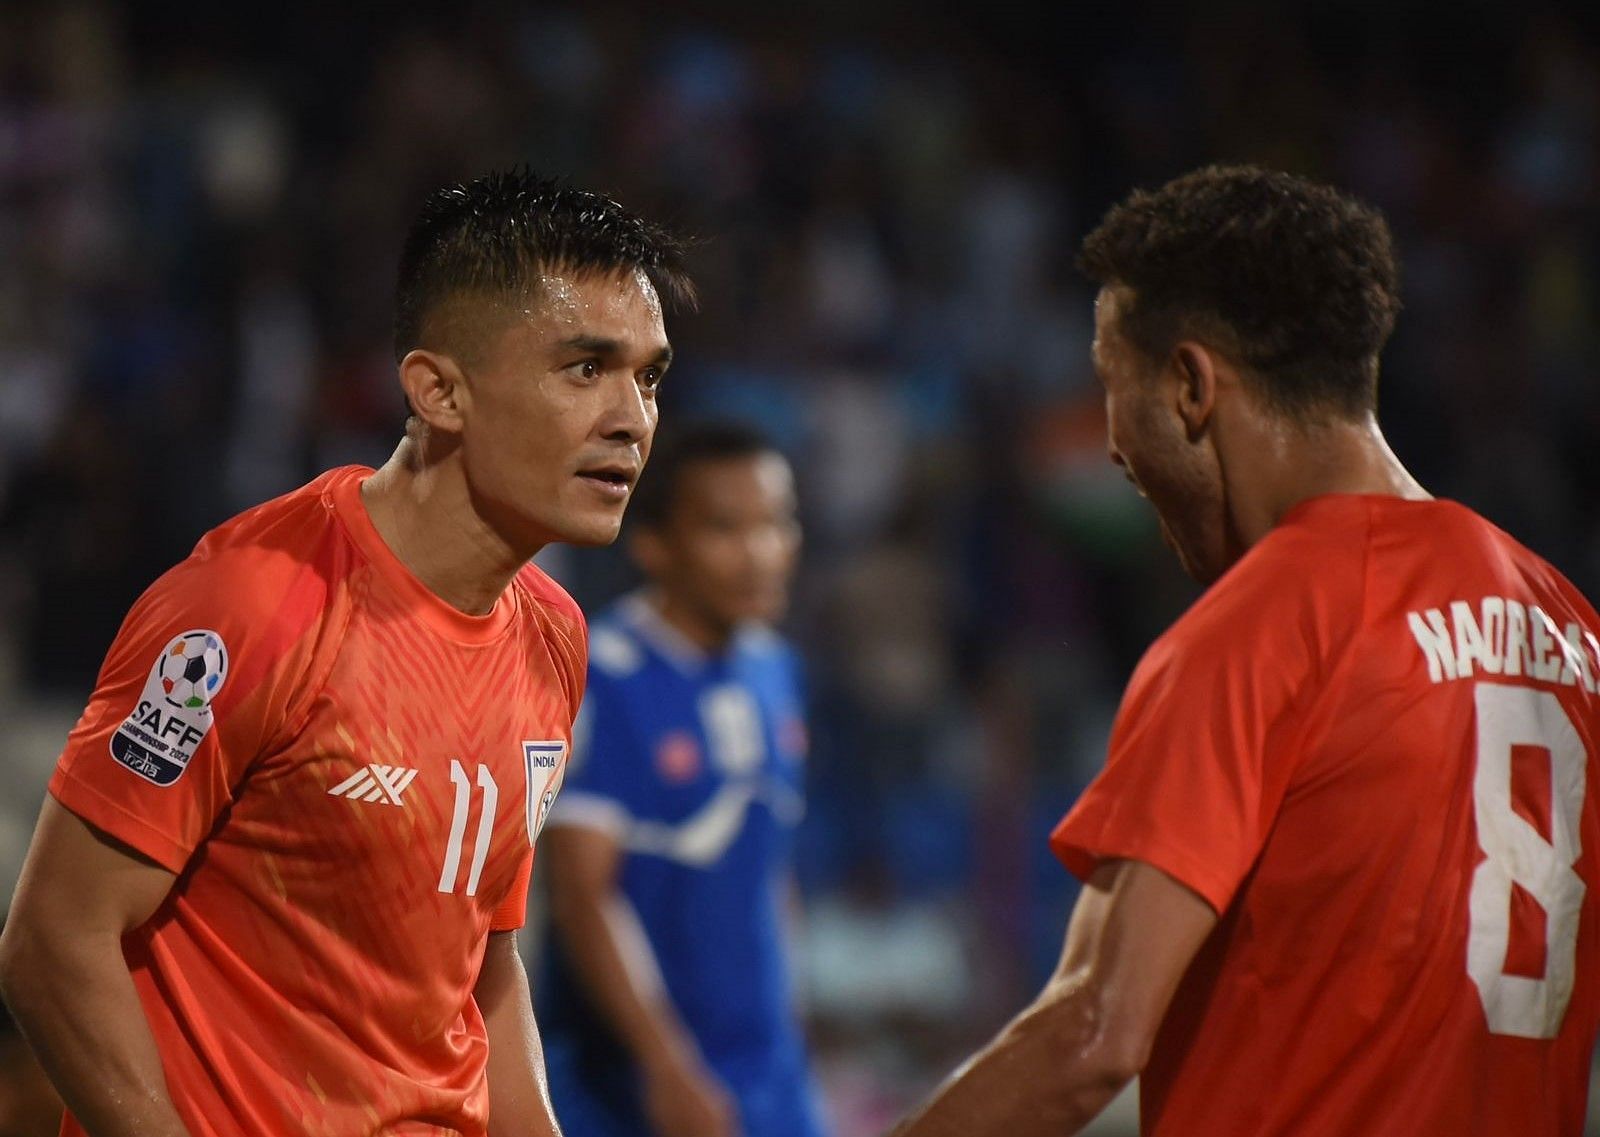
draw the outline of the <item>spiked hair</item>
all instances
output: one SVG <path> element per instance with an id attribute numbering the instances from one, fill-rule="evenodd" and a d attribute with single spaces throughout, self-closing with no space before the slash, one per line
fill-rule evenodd
<path id="1" fill-rule="evenodd" d="M 394 344 L 397 361 L 420 344 L 428 316 L 440 305 L 461 295 L 514 300 L 534 290 L 542 273 L 553 271 L 644 272 L 667 307 L 694 307 L 696 291 L 684 268 L 686 241 L 636 216 L 609 197 L 564 185 L 559 179 L 542 177 L 525 168 L 516 168 L 436 190 L 427 197 L 404 243 L 398 274 Z"/>

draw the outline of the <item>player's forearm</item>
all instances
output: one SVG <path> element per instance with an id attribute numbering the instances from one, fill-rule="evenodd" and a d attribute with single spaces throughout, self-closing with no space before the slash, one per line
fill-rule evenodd
<path id="1" fill-rule="evenodd" d="M 1064 1137 L 1077 1132 L 1102 1111 L 1138 1071 L 1138 1061 L 1105 1032 L 1087 1002 L 1046 992 L 942 1085 L 931 1100 L 892 1132 L 889 1137 Z"/>
<path id="2" fill-rule="evenodd" d="M 672 1006 L 651 948 L 631 904 L 618 893 L 593 894 L 559 897 L 555 914 L 557 925 L 582 985 L 610 1028 L 641 1066 L 648 1069 L 698 1056 L 697 1047 Z"/>
<path id="3" fill-rule="evenodd" d="M 527 976 L 515 949 L 513 933 L 492 933 L 474 995 L 483 1016 L 489 1047 L 487 1076 L 490 1102 L 489 1137 L 561 1137 L 549 1096 L 541 1042 L 534 1016 Z"/>
<path id="4" fill-rule="evenodd" d="M 90 1137 L 190 1137 L 172 1103 L 153 1036 L 121 952 L 120 937 L 112 932 L 89 933 L 78 928 L 57 937 L 20 926 L 11 926 L 0 946 L 0 991 L 61 1097 Z"/>

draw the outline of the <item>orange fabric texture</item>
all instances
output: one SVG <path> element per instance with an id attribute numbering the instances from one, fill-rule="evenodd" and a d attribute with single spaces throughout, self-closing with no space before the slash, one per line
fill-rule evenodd
<path id="1" fill-rule="evenodd" d="M 1208 900 L 1221 918 L 1176 991 L 1140 1086 L 1145 1134 L 1250 1137 L 1574 1135 L 1582 1131 L 1591 1051 L 1600 1014 L 1599 708 L 1600 617 L 1554 569 L 1459 504 L 1334 495 L 1300 504 L 1152 646 L 1132 677 L 1114 729 L 1106 768 L 1052 835 L 1053 850 L 1079 877 L 1107 858 L 1151 863 Z M 1563 1000 L 1558 953 L 1565 951 L 1570 994 Z M 1508 863 L 1512 884 L 1494 877 Z"/>
<path id="2" fill-rule="evenodd" d="M 472 996 L 488 933 L 522 925 L 534 836 L 560 780 L 586 668 L 586 630 L 573 601 L 533 565 L 525 568 L 489 614 L 474 618 L 450 607 L 419 583 L 382 543 L 359 498 L 367 470 L 350 466 L 243 514 L 207 535 L 189 558 L 160 578 L 131 610 L 49 787 L 65 807 L 179 875 L 159 912 L 123 944 L 179 1112 L 195 1137 L 486 1132 L 485 1030 Z M 219 676 L 209 707 L 196 710 L 197 690 Z M 199 654 L 186 681 L 178 655 Z"/>

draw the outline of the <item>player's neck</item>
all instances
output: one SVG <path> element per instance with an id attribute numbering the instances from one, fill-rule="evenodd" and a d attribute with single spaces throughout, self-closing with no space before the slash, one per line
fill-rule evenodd
<path id="1" fill-rule="evenodd" d="M 735 628 L 709 618 L 702 612 L 664 588 L 655 587 L 648 594 L 648 601 L 663 623 L 705 654 L 715 656 L 724 652 L 733 639 Z"/>
<path id="2" fill-rule="evenodd" d="M 411 573 L 443 601 L 470 615 L 489 613 L 516 573 L 538 549 L 516 550 L 482 518 L 473 506 L 464 478 L 447 462 L 425 463 L 418 441 L 404 438 L 390 459 L 362 486 L 362 501 L 382 540 Z"/>
<path id="3" fill-rule="evenodd" d="M 1395 456 L 1374 419 L 1369 416 L 1362 421 L 1325 424 L 1310 428 L 1282 427 L 1264 430 L 1239 466 L 1229 497 L 1237 530 L 1248 548 L 1278 524 L 1288 512 L 1303 501 L 1329 494 L 1381 495 L 1421 501 L 1431 497 Z"/>

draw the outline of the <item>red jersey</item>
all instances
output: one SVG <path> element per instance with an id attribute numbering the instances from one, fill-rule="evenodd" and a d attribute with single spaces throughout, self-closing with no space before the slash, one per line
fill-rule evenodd
<path id="1" fill-rule="evenodd" d="M 1174 996 L 1142 1080 L 1142 1131 L 1152 1135 L 1532 1137 L 1581 1133 L 1600 1004 L 1600 809 L 1595 805 L 1600 751 L 1600 617 L 1569 583 L 1544 562 L 1470 511 L 1455 504 L 1339 494 L 1299 504 L 1146 653 L 1130 683 L 1114 729 L 1107 767 L 1053 834 L 1055 852 L 1081 877 L 1106 858 L 1133 858 L 1156 866 L 1205 898 L 1221 916 Z"/>
<path id="2" fill-rule="evenodd" d="M 533 841 L 559 785 L 586 669 L 583 616 L 563 590 L 529 565 L 486 616 L 464 615 L 426 589 L 383 544 L 359 497 L 367 469 L 344 468 L 223 524 L 150 588 L 128 615 L 49 787 L 67 809 L 179 875 L 157 914 L 124 939 L 124 950 L 179 1113 L 195 1137 L 486 1133 L 485 1028 L 472 996 L 488 933 L 522 925 Z M 69 1116 L 64 1133 L 82 1133 Z"/>

